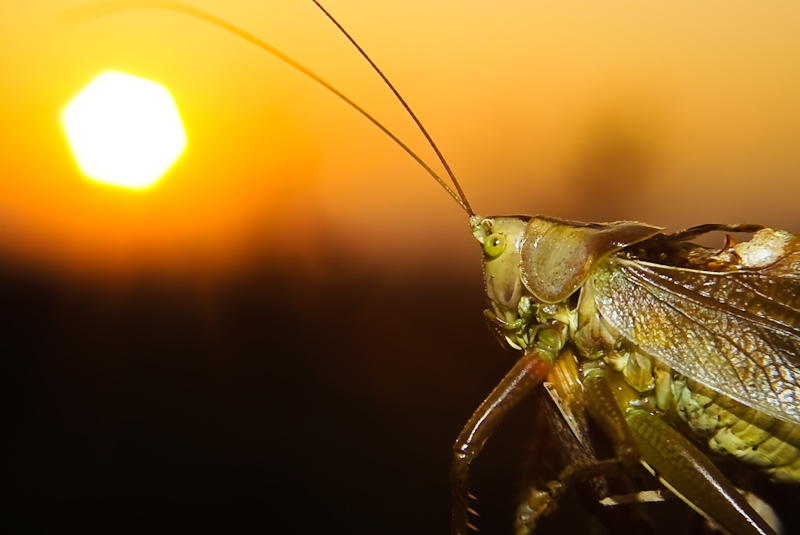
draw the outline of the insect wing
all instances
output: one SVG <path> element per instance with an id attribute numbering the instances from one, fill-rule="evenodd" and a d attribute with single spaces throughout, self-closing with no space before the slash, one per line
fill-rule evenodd
<path id="1" fill-rule="evenodd" d="M 781 420 L 800 422 L 800 260 L 800 250 L 794 237 L 791 250 L 783 251 L 780 258 L 767 266 L 759 268 L 711 270 L 657 264 L 619 256 L 613 257 L 597 269 L 592 279 L 598 313 L 625 338 L 666 365 L 720 393 Z"/>

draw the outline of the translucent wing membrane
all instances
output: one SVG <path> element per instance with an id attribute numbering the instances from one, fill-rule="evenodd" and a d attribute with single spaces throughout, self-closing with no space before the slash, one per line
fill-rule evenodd
<path id="1" fill-rule="evenodd" d="M 698 380 L 710 388 L 779 419 L 800 422 L 800 299 L 799 254 L 796 237 L 787 249 L 781 250 L 779 259 L 762 269 L 709 261 L 698 268 L 678 267 L 653 263 L 631 258 L 613 258 L 598 270 L 592 282 L 595 286 L 598 311 L 622 336 L 667 365 L 689 377 Z"/>

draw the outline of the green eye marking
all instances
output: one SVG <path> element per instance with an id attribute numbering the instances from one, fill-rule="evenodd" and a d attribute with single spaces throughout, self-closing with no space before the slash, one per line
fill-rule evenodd
<path id="1" fill-rule="evenodd" d="M 504 234 L 494 233 L 487 237 L 483 247 L 485 253 L 492 258 L 499 256 L 504 250 L 506 243 Z"/>

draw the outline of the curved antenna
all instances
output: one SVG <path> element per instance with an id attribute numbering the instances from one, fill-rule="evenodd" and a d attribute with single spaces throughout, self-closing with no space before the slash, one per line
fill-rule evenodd
<path id="1" fill-rule="evenodd" d="M 449 187 L 420 157 L 369 113 L 332 85 L 311 70 L 252 34 L 241 28 L 204 10 L 181 3 L 167 0 L 129 0 L 131 1 L 108 2 L 66 11 L 63 16 L 70 22 L 84 20 L 128 10 L 160 9 L 177 12 L 209 23 L 232 33 L 262 49 L 313 80 L 348 104 L 370 121 L 395 142 L 429 173 L 470 216 L 474 215 L 450 169 L 440 154 L 438 149 L 409 107 L 382 73 L 354 41 L 320 4 L 313 2 L 340 28 L 385 81 L 417 123 L 445 166 L 458 190 L 458 194 Z"/>
<path id="2" fill-rule="evenodd" d="M 446 160 L 437 145 L 429 134 L 427 130 L 403 97 L 383 72 L 342 25 L 316 0 L 311 0 L 333 23 L 358 51 L 385 83 L 414 121 L 436 154 L 454 185 L 462 202 L 462 205 L 471 217 L 474 214 L 460 185 Z"/>

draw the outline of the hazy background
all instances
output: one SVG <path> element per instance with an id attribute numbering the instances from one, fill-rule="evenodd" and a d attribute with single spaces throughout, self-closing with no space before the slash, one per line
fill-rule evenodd
<path id="1" fill-rule="evenodd" d="M 182 527 L 187 529 L 266 528 L 291 519 L 299 532 L 334 527 L 367 533 L 442 532 L 447 529 L 449 447 L 470 413 L 514 362 L 484 327 L 479 253 L 469 233 L 465 215 L 411 159 L 356 113 L 306 78 L 237 37 L 184 16 L 162 11 L 126 12 L 79 24 L 65 25 L 61 13 L 92 2 L 39 1 L 0 3 L 0 253 L 5 325 L 2 341 L 10 397 L 12 512 L 13 521 L 32 529 Z M 325 3 L 392 79 L 426 124 L 457 172 L 475 210 L 482 214 L 539 213 L 580 220 L 638 219 L 673 230 L 707 222 L 756 222 L 800 232 L 796 201 L 800 192 L 800 6 L 789 2 L 560 2 L 330 1 Z M 180 105 L 189 138 L 188 150 L 168 175 L 151 190 L 135 192 L 98 185 L 81 177 L 62 138 L 58 117 L 65 104 L 96 75 L 110 68 L 140 75 L 169 86 Z M 360 103 L 431 161 L 430 152 L 380 81 L 309 1 L 190 2 L 249 30 L 313 69 Z M 529 422 L 522 417 L 489 447 L 476 485 L 486 526 L 505 525 Z"/>

